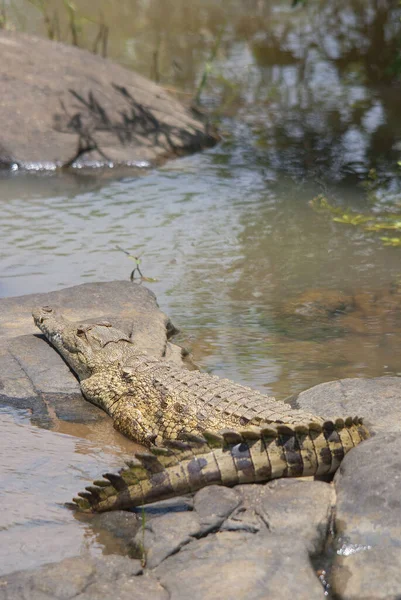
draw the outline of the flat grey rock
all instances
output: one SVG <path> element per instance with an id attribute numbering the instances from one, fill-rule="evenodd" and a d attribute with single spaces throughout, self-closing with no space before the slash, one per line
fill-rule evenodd
<path id="1" fill-rule="evenodd" d="M 294 398 L 289 399 L 292 406 L 331 418 L 342 416 L 362 416 L 366 424 L 372 432 L 382 432 L 401 431 L 401 377 L 380 377 L 371 379 L 361 378 L 352 378 L 324 383 L 313 387 L 301 393 Z"/>
<path id="2" fill-rule="evenodd" d="M 201 531 L 202 535 L 219 528 L 227 518 L 237 507 L 241 501 L 240 496 L 232 489 L 219 486 L 213 485 L 200 490 L 196 493 L 194 499 L 194 507 L 200 522 Z"/>
<path id="3" fill-rule="evenodd" d="M 139 561 L 119 556 L 110 556 L 98 558 L 92 558 L 88 555 L 84 557 L 68 558 L 54 564 L 44 566 L 38 569 L 17 572 L 0 578 L 0 600 L 68 600 L 72 599 L 91 600 L 110 598 L 114 600 L 127 600 L 133 597 L 143 599 L 151 597 L 157 600 L 167 600 L 168 596 L 156 581 L 148 579 L 144 582 L 143 577 L 135 577 L 142 572 L 142 567 Z"/>
<path id="4" fill-rule="evenodd" d="M 75 597 L 74 600 L 103 600 L 107 599 L 116 600 L 169 600 L 169 596 L 165 589 L 158 582 L 147 575 L 133 578 L 123 578 L 116 587 L 113 581 L 91 583 L 87 588 L 84 593 Z"/>
<path id="5" fill-rule="evenodd" d="M 187 525 L 184 518 L 184 529 L 180 518 L 171 518 L 175 514 L 179 515 L 192 510 L 193 502 L 191 498 L 177 497 L 169 500 L 157 502 L 135 509 L 135 512 L 127 511 L 112 511 L 94 515 L 89 517 L 85 515 L 80 517 L 84 520 L 88 519 L 95 534 L 102 539 L 105 532 L 118 540 L 120 547 L 126 555 L 143 558 L 145 550 L 143 546 L 145 540 L 147 548 L 153 551 L 169 554 L 171 545 L 175 546 L 176 541 L 174 535 L 181 536 L 184 530 L 184 539 L 187 531 Z M 156 538 L 159 531 L 172 533 L 173 540 L 161 539 Z M 155 523 L 154 528 L 156 535 L 154 535 L 153 526 L 149 526 L 150 521 L 165 518 L 166 522 Z M 196 520 L 197 530 L 200 523 Z"/>
<path id="6" fill-rule="evenodd" d="M 333 588 L 345 598 L 364 600 L 388 599 L 401 597 L 401 458 L 401 436 L 396 433 L 376 435 L 356 448 L 345 457 L 335 477 L 337 496 L 335 527 L 337 534 L 337 554 L 335 558 L 332 579 Z"/>
<path id="7" fill-rule="evenodd" d="M 296 479 L 279 479 L 270 482 L 265 485 L 237 486 L 236 490 L 240 489 L 243 500 L 243 505 L 247 511 L 251 511 L 261 519 L 270 532 L 279 535 L 287 535 L 290 531 L 294 538 L 304 541 L 310 555 L 316 555 L 322 552 L 326 541 L 335 501 L 335 494 L 333 486 L 325 482 Z"/>
<path id="8" fill-rule="evenodd" d="M 216 143 L 217 137 L 163 88 L 132 71 L 84 50 L 52 41 L 1 29 L 0 34 L 0 75 L 2 98 L 0 106 L 0 167 L 17 165 L 28 168 L 34 164 L 45 169 L 70 164 L 76 156 L 75 166 L 100 165 L 150 166 L 170 157 L 196 151 Z M 79 146 L 84 151 L 78 158 Z"/>
<path id="9" fill-rule="evenodd" d="M 153 571 L 162 585 L 169 593 L 170 600 L 232 600 L 265 600 L 269 598 L 307 600 L 322 600 L 323 590 L 312 568 L 304 544 L 290 536 L 263 535 L 259 534 L 224 532 L 193 541 L 178 553 L 168 558 Z"/>
<path id="10" fill-rule="evenodd" d="M 154 352 L 160 352 L 161 342 L 153 330 L 159 325 L 163 327 L 163 347 L 166 339 L 166 331 L 170 327 L 168 318 L 159 309 L 155 295 L 147 288 L 141 285 L 127 281 L 114 281 L 98 283 L 87 283 L 51 292 L 25 295 L 0 299 L 0 337 L 8 338 L 28 334 L 39 334 L 31 316 L 32 310 L 35 306 L 49 305 L 62 309 L 63 314 L 72 321 L 84 321 L 92 319 L 105 319 L 109 316 L 120 320 L 125 318 L 132 322 L 132 328 L 137 332 L 152 334 L 152 338 L 147 341 Z"/>
<path id="11" fill-rule="evenodd" d="M 199 520 L 196 514 L 191 512 L 168 514 L 144 523 L 144 528 L 137 533 L 133 541 L 133 545 L 137 551 L 137 555 L 141 556 L 143 561 L 146 561 L 146 566 L 151 569 L 157 566 L 169 556 L 176 553 L 196 536 L 200 534 L 200 525 Z"/>

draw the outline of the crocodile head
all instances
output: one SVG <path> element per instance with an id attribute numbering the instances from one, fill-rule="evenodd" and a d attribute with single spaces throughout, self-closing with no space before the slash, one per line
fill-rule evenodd
<path id="1" fill-rule="evenodd" d="M 83 324 L 77 325 L 67 320 L 54 309 L 48 306 L 35 308 L 32 313 L 34 321 L 50 343 L 55 347 L 78 377 L 81 380 L 85 379 L 93 373 L 113 364 L 123 361 L 125 356 L 132 350 L 133 345 L 130 339 L 121 331 L 115 328 L 109 323 L 104 321 L 92 324 Z"/>

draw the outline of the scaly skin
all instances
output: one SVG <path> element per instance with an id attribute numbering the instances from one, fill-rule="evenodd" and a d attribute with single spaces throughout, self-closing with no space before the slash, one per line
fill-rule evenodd
<path id="1" fill-rule="evenodd" d="M 212 483 L 231 485 L 247 481 L 263 481 L 283 476 L 310 475 L 334 472 L 345 452 L 370 435 L 359 419 L 337 419 L 334 423 L 304 411 L 293 410 L 287 405 L 244 386 L 197 371 L 187 371 L 165 361 L 158 360 L 139 350 L 125 334 L 105 322 L 87 325 L 74 325 L 48 306 L 33 310 L 34 322 L 60 353 L 79 378 L 82 391 L 86 398 L 106 411 L 112 417 L 115 428 L 132 439 L 152 448 L 150 455 L 136 455 L 141 464 L 121 472 L 120 476 L 108 475 L 109 483 L 102 483 L 100 488 L 93 488 L 77 502 L 81 509 L 99 511 L 132 506 L 201 488 Z M 178 439 L 185 440 L 164 448 L 154 448 L 154 444 Z"/>
<path id="2" fill-rule="evenodd" d="M 368 437 L 367 431 L 359 418 L 324 423 L 320 431 L 310 430 L 303 426 L 290 427 L 282 425 L 272 425 L 261 428 L 249 427 L 240 431 L 206 432 L 200 437 L 188 436 L 186 440 L 166 442 L 164 448 L 152 448 L 149 453 L 137 453 L 134 460 L 118 474 L 105 474 L 105 479 L 97 481 L 73 499 L 74 506 L 84 512 L 100 512 L 125 509 L 195 491 L 212 484 L 231 486 L 241 483 L 256 483 L 282 477 L 329 474 L 335 472 L 346 452 Z"/>

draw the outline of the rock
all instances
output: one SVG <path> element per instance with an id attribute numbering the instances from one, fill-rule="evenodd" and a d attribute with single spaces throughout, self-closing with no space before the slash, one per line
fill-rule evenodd
<path id="1" fill-rule="evenodd" d="M 220 599 L 251 600 L 264 600 L 268 598 L 307 600 L 322 600 L 323 590 L 311 566 L 306 549 L 302 542 L 290 536 L 281 536 L 240 532 L 224 532 L 210 535 L 205 538 L 193 541 L 178 553 L 168 558 L 153 571 L 164 588 L 168 591 L 170 600 L 216 600 Z"/>
<path id="2" fill-rule="evenodd" d="M 136 514 L 126 511 L 113 511 L 95 515 L 91 520 L 91 526 L 100 539 L 103 531 L 106 531 L 111 534 L 122 542 L 126 553 L 130 553 L 130 543 L 137 533 L 141 528 L 141 520 Z"/>
<path id="3" fill-rule="evenodd" d="M 401 431 L 401 377 L 380 377 L 369 379 L 357 378 L 345 379 L 324 383 L 313 387 L 288 400 L 292 406 L 331 418 L 348 415 L 352 416 L 357 415 L 363 417 L 365 423 L 372 432 L 384 432 Z"/>
<path id="4" fill-rule="evenodd" d="M 15 338 L 11 338 L 5 345 L 9 355 L 16 360 L 17 365 L 25 375 L 30 392 L 40 391 L 46 393 L 73 395 L 80 393 L 79 383 L 66 364 L 61 358 L 51 347 L 43 338 L 39 336 L 28 335 Z M 15 377 L 10 377 L 17 372 L 14 369 L 7 374 L 7 379 L 3 376 L 4 385 L 3 394 L 8 388 L 8 380 L 9 378 L 15 381 Z M 19 369 L 17 373 L 20 374 Z"/>
<path id="5" fill-rule="evenodd" d="M 158 582 L 147 576 L 132 578 L 124 578 L 118 582 L 117 587 L 114 581 L 100 582 L 95 582 L 89 585 L 83 594 L 74 597 L 74 600 L 103 600 L 107 599 L 120 600 L 169 600 L 168 594 Z"/>
<path id="6" fill-rule="evenodd" d="M 213 485 L 200 490 L 196 493 L 194 499 L 194 508 L 199 518 L 202 535 L 219 528 L 227 517 L 237 508 L 241 500 L 239 495 L 232 489 L 215 485 Z"/>
<path id="7" fill-rule="evenodd" d="M 377 435 L 360 445 L 345 457 L 335 477 L 335 485 L 337 492 L 335 527 L 337 534 L 337 554 L 335 558 L 331 581 L 334 592 L 341 595 L 344 599 L 373 600 L 397 598 L 401 597 L 401 550 L 400 546 L 401 532 L 401 476 L 400 472 L 401 458 L 401 437 L 396 433 L 383 434 Z"/>
<path id="8" fill-rule="evenodd" d="M 35 570 L 20 571 L 0 578 L 0 600 L 56 600 L 102 600 L 109 597 L 115 600 L 130 600 L 134 597 L 138 600 L 151 598 L 157 600 L 168 600 L 168 595 L 158 583 L 150 577 L 135 577 L 143 572 L 139 561 L 117 556 L 109 556 L 98 558 L 92 558 L 88 555 L 84 557 L 68 558 L 51 565 L 47 565 Z"/>
<path id="9" fill-rule="evenodd" d="M 387 288 L 375 292 L 371 291 L 361 291 L 356 293 L 354 297 L 355 305 L 356 310 L 360 311 L 365 316 L 376 316 L 383 317 L 391 313 L 399 312 L 401 309 L 401 285 L 397 282 L 395 282 Z"/>
<path id="10" fill-rule="evenodd" d="M 316 289 L 314 290 L 309 290 L 285 303 L 281 310 L 282 314 L 289 316 L 296 316 L 308 319 L 324 318 L 337 316 L 353 310 L 354 306 L 354 301 L 352 296 L 334 290 Z"/>
<path id="11" fill-rule="evenodd" d="M 250 533 L 267 532 L 268 528 L 268 524 L 264 520 L 260 510 L 257 507 L 259 495 L 262 493 L 263 486 L 252 484 L 250 485 L 239 485 L 234 488 L 242 500 L 240 505 L 232 513 L 228 519 L 226 519 L 220 529 L 222 531 L 227 531 L 238 532 L 242 531 Z"/>
<path id="12" fill-rule="evenodd" d="M 0 338 L 9 338 L 29 334 L 40 334 L 33 321 L 31 313 L 33 307 L 49 304 L 62 309 L 66 317 L 73 321 L 83 321 L 100 318 L 104 319 L 111 318 L 118 319 L 121 327 L 121 319 L 131 322 L 135 333 L 141 335 L 143 339 L 148 338 L 142 348 L 151 349 L 155 356 L 164 355 L 167 332 L 176 330 L 168 318 L 159 309 L 155 295 L 148 289 L 142 285 L 125 281 L 113 281 L 98 283 L 87 283 L 47 293 L 41 293 L 0 299 Z"/>
<path id="13" fill-rule="evenodd" d="M 401 596 L 400 574 L 401 570 L 401 549 L 392 547 L 381 546 L 377 548 L 367 547 L 356 548 L 354 553 L 347 556 L 336 557 L 336 562 L 331 572 L 332 589 L 338 598 L 345 600 L 399 600 Z"/>
<path id="14" fill-rule="evenodd" d="M 397 282 L 387 287 L 373 291 L 357 291 L 352 295 L 337 291 L 322 289 L 310 290 L 284 303 L 278 310 L 278 318 L 290 318 L 292 334 L 297 331 L 296 337 L 301 340 L 303 337 L 316 339 L 317 327 L 322 332 L 330 330 L 330 337 L 342 337 L 348 334 L 364 335 L 393 336 L 400 333 L 401 297 L 401 287 Z"/>
<path id="15" fill-rule="evenodd" d="M 198 150 L 216 144 L 217 138 L 204 124 L 192 117 L 188 110 L 158 85 L 135 73 L 87 51 L 52 41 L 1 29 L 0 34 L 0 45 L 2 60 L 0 66 L 2 101 L 0 105 L 0 124 L 2 135 L 0 142 L 0 166 L 10 167 L 16 164 L 28 168 L 35 164 L 45 168 L 73 164 L 77 166 L 94 165 L 107 165 L 148 166 L 168 157 Z"/>
<path id="16" fill-rule="evenodd" d="M 144 550 L 143 545 L 144 535 L 152 548 L 155 540 L 143 530 L 142 520 L 144 519 L 144 525 L 149 524 L 151 520 L 170 516 L 176 513 L 180 514 L 188 511 L 192 511 L 193 506 L 193 502 L 192 498 L 180 497 L 176 497 L 171 499 L 153 503 L 143 507 L 139 507 L 130 511 L 113 511 L 94 515 L 90 517 L 90 523 L 93 530 L 97 537 L 99 543 L 102 543 L 105 532 L 109 535 L 114 536 L 120 543 L 120 547 L 125 554 L 142 557 Z M 155 530 L 161 529 L 161 524 L 155 523 Z M 169 529 L 173 526 L 171 522 L 165 527 Z M 85 520 L 86 514 L 81 519 Z"/>
<path id="17" fill-rule="evenodd" d="M 200 524 L 197 515 L 191 512 L 169 514 L 156 518 L 145 524 L 144 530 L 139 530 L 133 541 L 133 546 L 137 549 L 138 553 L 146 562 L 146 566 L 151 569 L 157 566 L 169 556 L 176 553 L 184 546 L 192 540 L 194 536 L 199 535 L 200 531 Z"/>
<path id="18" fill-rule="evenodd" d="M 236 490 L 240 489 L 243 500 L 243 505 L 247 511 L 252 510 L 259 516 L 270 532 L 279 535 L 286 535 L 290 532 L 295 539 L 301 539 L 305 544 L 310 555 L 315 555 L 322 552 L 326 541 L 335 501 L 335 495 L 333 487 L 325 482 L 299 479 L 283 479 L 271 481 L 265 485 L 237 486 Z"/>
<path id="19" fill-rule="evenodd" d="M 164 313 L 160 311 L 154 294 L 143 286 L 129 282 L 117 281 L 106 283 L 89 283 L 44 294 L 34 294 L 20 297 L 0 299 L 0 405 L 10 405 L 16 408 L 31 409 L 32 421 L 44 427 L 50 427 L 52 422 L 48 409 L 49 405 L 54 412 L 53 416 L 61 420 L 84 423 L 105 421 L 107 417 L 103 412 L 82 398 L 78 381 L 58 353 L 47 343 L 34 325 L 31 313 L 33 307 L 39 305 L 50 305 L 61 308 L 66 317 L 74 321 L 108 320 L 125 331 L 141 348 L 162 359 L 172 344 L 167 340 L 176 330 Z M 169 358 L 173 355 L 179 364 L 183 365 L 181 349 L 168 352 Z"/>

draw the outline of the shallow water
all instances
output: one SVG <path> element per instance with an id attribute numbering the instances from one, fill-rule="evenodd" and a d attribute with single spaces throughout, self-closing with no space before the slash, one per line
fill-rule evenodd
<path id="1" fill-rule="evenodd" d="M 95 429 L 90 426 L 74 426 L 74 435 L 41 429 L 30 424 L 28 411 L 24 411 L 0 408 L 0 435 L 3 446 L 0 469 L 0 575 L 16 570 L 34 567 L 44 563 L 56 561 L 85 552 L 98 556 L 104 549 L 104 544 L 99 544 L 95 532 L 89 527 L 84 519 L 75 519 L 73 511 L 64 506 L 79 490 L 83 490 L 90 480 L 111 469 L 118 469 L 131 454 L 129 448 L 137 447 L 114 432 L 107 426 L 107 443 L 102 435 L 102 428 Z M 108 539 L 108 551 L 119 552 L 118 542 Z M 68 424 L 59 422 L 60 428 L 69 428 Z"/>
<path id="2" fill-rule="evenodd" d="M 175 3 L 135 3 L 135 19 L 128 20 L 129 4 L 119 2 L 119 11 L 110 13 L 110 3 L 101 3 L 111 24 L 109 54 L 149 75 L 154 40 L 161 45 L 159 71 L 163 85 L 193 89 L 223 23 L 225 35 L 202 100 L 225 115 L 220 124 L 224 141 L 214 149 L 169 163 L 140 177 L 43 173 L 10 173 L 0 177 L 0 297 L 57 289 L 89 281 L 127 280 L 135 264 L 115 246 L 140 256 L 143 274 L 158 281 L 146 284 L 156 293 L 160 306 L 182 330 L 181 342 L 191 349 L 198 366 L 283 398 L 316 384 L 336 378 L 400 374 L 401 309 L 388 302 L 390 286 L 399 283 L 400 249 L 384 246 L 377 235 L 331 221 L 329 216 L 312 211 L 310 200 L 321 192 L 338 205 L 367 211 L 373 203 L 363 187 L 370 169 L 375 168 L 379 179 L 374 189 L 373 209 L 401 210 L 398 169 L 400 132 L 399 93 L 385 74 L 383 63 L 399 32 L 398 12 L 383 20 L 373 2 L 329 2 L 318 12 L 312 0 L 307 13 L 289 11 L 289 2 L 231 2 L 226 5 Z M 130 447 L 112 429 L 101 431 L 74 424 L 57 424 L 58 431 L 44 431 L 30 425 L 28 415 L 3 408 L 0 423 L 3 451 L 0 456 L 2 521 L 0 526 L 1 572 L 33 566 L 85 551 L 96 552 L 116 550 L 112 542 L 99 542 L 89 525 L 77 520 L 61 505 L 99 473 L 120 466 Z M 315 289 L 339 291 L 360 299 L 357 310 L 306 321 L 288 314 L 288 302 Z M 40 15 L 32 11 L 29 30 L 41 30 Z M 375 42 L 370 43 L 366 31 L 375 31 Z M 383 48 L 380 32 L 388 41 Z"/>
<path id="3" fill-rule="evenodd" d="M 340 334 L 335 322 L 316 323 L 315 331 L 305 336 L 296 324 L 283 325 L 282 312 L 287 301 L 305 291 L 317 288 L 337 290 L 352 294 L 365 290 L 379 292 L 398 279 L 399 273 L 399 250 L 384 247 L 378 239 L 354 228 L 334 223 L 328 218 L 312 211 L 308 203 L 321 189 L 315 181 L 297 181 L 285 175 L 267 181 L 263 168 L 242 163 L 236 158 L 236 149 L 219 147 L 211 151 L 176 161 L 141 178 L 120 180 L 82 189 L 82 182 L 55 177 L 29 177 L 29 193 L 26 178 L 19 176 L 1 182 L 2 296 L 55 289 L 92 280 L 126 279 L 136 264 L 115 247 L 119 246 L 140 257 L 143 275 L 158 281 L 147 284 L 156 294 L 162 308 L 183 331 L 185 344 L 192 347 L 196 360 L 202 367 L 284 397 L 321 381 L 344 376 L 370 376 L 399 371 L 396 358 L 387 356 L 387 331 L 379 331 L 367 314 L 363 332 Z M 360 192 L 345 188 L 344 194 L 357 206 Z M 306 341 L 310 345 L 297 356 L 294 347 Z M 339 347 L 331 354 L 334 342 Z"/>

